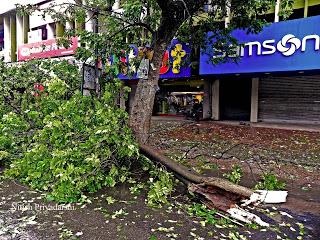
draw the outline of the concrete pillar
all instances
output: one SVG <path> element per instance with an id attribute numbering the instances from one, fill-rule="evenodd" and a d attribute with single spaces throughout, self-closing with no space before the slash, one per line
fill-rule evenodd
<path id="1" fill-rule="evenodd" d="M 211 81 L 207 80 L 205 80 L 204 83 L 204 90 L 203 107 L 203 118 L 206 119 L 211 118 L 211 85 Z"/>
<path id="2" fill-rule="evenodd" d="M 71 21 L 67 21 L 66 24 L 65 30 L 66 28 L 66 30 L 70 30 L 73 29 L 73 23 Z"/>
<path id="3" fill-rule="evenodd" d="M 275 9 L 275 14 L 274 12 L 275 15 L 274 22 L 279 22 L 279 18 L 280 6 L 280 0 L 276 0 Z"/>
<path id="4" fill-rule="evenodd" d="M 46 25 L 47 31 L 47 37 L 48 41 L 50 39 L 54 39 L 55 37 L 55 33 L 54 24 L 48 24 Z"/>
<path id="5" fill-rule="evenodd" d="M 17 61 L 17 53 L 16 55 L 17 49 L 17 30 L 16 21 L 16 17 L 17 16 L 13 15 L 11 16 L 10 17 L 10 29 L 11 45 L 11 49 L 10 53 L 11 57 L 11 62 L 13 62 Z"/>
<path id="6" fill-rule="evenodd" d="M 126 101 L 124 88 L 124 84 L 122 84 L 122 86 L 120 90 L 119 97 L 119 104 L 120 108 L 125 109 L 126 109 Z"/>
<path id="7" fill-rule="evenodd" d="M 258 96 L 259 82 L 259 78 L 252 78 L 252 82 L 251 97 L 251 105 L 250 122 L 251 122 L 255 123 L 258 122 Z"/>
<path id="8" fill-rule="evenodd" d="M 305 0 L 304 4 L 305 2 L 304 7 L 304 18 L 308 17 L 308 4 L 309 6 L 308 0 Z"/>
<path id="9" fill-rule="evenodd" d="M 62 37 L 64 35 L 64 31 L 65 27 L 62 23 L 58 22 L 56 24 L 56 37 Z"/>
<path id="10" fill-rule="evenodd" d="M 215 120 L 220 120 L 220 80 L 215 80 L 213 84 L 212 85 L 212 119 Z"/>
<path id="11" fill-rule="evenodd" d="M 94 32 L 94 22 L 93 13 L 91 12 L 87 12 L 87 16 L 85 26 L 85 30 L 90 32 Z"/>
<path id="12" fill-rule="evenodd" d="M 227 0 L 226 3 L 226 11 L 225 24 L 225 28 L 227 28 L 229 26 L 231 18 L 231 10 L 229 6 L 231 5 L 230 0 Z"/>
<path id="13" fill-rule="evenodd" d="M 137 84 L 133 84 L 131 85 L 130 86 L 131 90 L 128 97 L 129 105 L 128 113 L 129 112 L 131 112 L 131 109 L 133 104 L 136 91 L 137 87 Z"/>
<path id="14" fill-rule="evenodd" d="M 85 29 L 85 24 L 76 20 L 75 23 L 75 29 L 78 31 Z"/>
<path id="15" fill-rule="evenodd" d="M 16 16 L 17 30 L 17 46 L 22 45 L 20 44 L 24 44 L 24 39 L 23 24 L 23 17 L 18 15 Z"/>
<path id="16" fill-rule="evenodd" d="M 75 19 L 75 26 L 76 30 L 80 31 L 81 30 L 85 29 L 85 24 L 82 22 L 77 21 L 77 19 Z M 82 0 L 75 0 L 76 4 L 80 5 L 82 4 Z"/>
<path id="17" fill-rule="evenodd" d="M 10 31 L 10 18 L 9 16 L 5 16 L 3 17 L 4 27 L 4 61 L 6 62 L 10 62 L 11 60 L 10 52 L 11 48 Z"/>
<path id="18" fill-rule="evenodd" d="M 29 16 L 27 15 L 25 16 L 23 16 L 23 43 L 26 43 L 24 44 L 28 43 L 28 33 L 30 29 L 30 27 Z"/>

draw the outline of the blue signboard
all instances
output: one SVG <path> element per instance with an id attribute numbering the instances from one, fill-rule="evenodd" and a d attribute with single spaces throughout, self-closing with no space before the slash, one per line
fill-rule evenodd
<path id="1" fill-rule="evenodd" d="M 171 44 L 167 51 L 165 52 L 160 70 L 160 79 L 172 78 L 176 78 L 191 77 L 191 67 L 188 66 L 187 62 L 190 56 L 190 49 L 189 44 L 184 43 L 180 43 L 178 40 L 174 39 Z M 134 79 L 138 79 L 137 72 L 140 67 L 135 65 L 136 61 L 134 59 L 143 56 L 143 58 L 151 60 L 153 53 L 149 52 L 144 48 L 139 48 L 135 45 L 131 45 L 131 50 L 129 54 L 126 54 L 118 59 L 116 60 L 121 62 L 119 70 L 118 78 L 123 80 Z M 113 58 L 113 62 L 115 61 Z"/>
<path id="2" fill-rule="evenodd" d="M 246 31 L 240 30 L 236 30 L 232 32 L 232 36 L 242 45 L 237 47 L 237 55 L 240 56 L 238 63 L 232 62 L 223 63 L 215 65 L 211 62 L 211 58 L 216 57 L 209 54 L 202 52 L 200 58 L 200 75 L 217 74 L 248 73 L 275 72 L 313 70 L 320 69 L 320 16 L 306 18 L 274 23 L 265 27 L 259 34 L 246 34 Z"/>

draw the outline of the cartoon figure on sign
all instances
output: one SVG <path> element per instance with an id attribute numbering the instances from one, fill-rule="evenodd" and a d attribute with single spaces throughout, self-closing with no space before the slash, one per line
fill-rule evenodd
<path id="1" fill-rule="evenodd" d="M 151 61 L 153 57 L 153 53 L 154 53 L 152 49 L 148 46 L 144 47 L 139 47 L 138 50 L 138 56 L 139 60 L 144 59 L 142 58 L 147 59 Z"/>
<path id="2" fill-rule="evenodd" d="M 120 61 L 119 68 L 120 66 L 120 71 L 123 75 L 127 75 L 128 71 L 127 58 L 125 50 L 121 50 L 121 54 L 119 59 Z"/>
<path id="3" fill-rule="evenodd" d="M 138 61 L 140 62 L 139 67 L 137 71 L 137 77 L 140 79 L 147 79 L 148 77 L 149 67 L 151 59 L 152 61 L 153 55 L 153 50 L 148 46 L 144 47 L 139 47 L 138 50 Z"/>
<path id="4" fill-rule="evenodd" d="M 134 45 L 130 45 L 129 51 L 125 51 L 123 50 L 114 55 L 112 59 L 112 64 L 116 65 L 116 74 L 122 79 L 142 79 L 146 79 L 148 75 L 150 65 L 152 69 L 156 69 L 152 62 L 154 51 L 150 46 L 141 47 L 137 47 Z M 186 57 L 190 50 L 187 46 L 176 41 L 172 45 L 164 54 L 159 72 L 162 78 L 168 78 L 186 76 L 188 75 L 188 69 L 183 67 L 182 62 Z"/>
<path id="5" fill-rule="evenodd" d="M 169 55 L 169 51 L 167 50 L 164 55 L 162 60 L 162 64 L 160 68 L 160 74 L 164 74 L 168 72 L 170 68 L 170 62 Z"/>
<path id="6" fill-rule="evenodd" d="M 129 74 L 132 75 L 137 72 L 136 63 L 136 52 L 134 48 L 131 48 L 128 56 L 129 68 Z"/>
<path id="7" fill-rule="evenodd" d="M 172 50 L 171 51 L 171 55 L 173 58 L 173 64 L 172 71 L 175 75 L 176 74 L 180 73 L 180 71 L 182 59 L 183 58 L 186 56 L 186 51 L 184 50 L 183 49 L 181 44 L 176 44 L 174 49 Z"/>
<path id="8" fill-rule="evenodd" d="M 120 74 L 124 76 L 129 77 L 133 76 L 136 72 L 137 70 L 136 65 L 136 60 L 138 52 L 137 48 L 133 45 L 130 45 L 129 53 L 123 49 L 116 54 L 112 56 L 111 61 L 109 61 L 109 66 L 114 65 L 116 70 L 116 75 Z"/>

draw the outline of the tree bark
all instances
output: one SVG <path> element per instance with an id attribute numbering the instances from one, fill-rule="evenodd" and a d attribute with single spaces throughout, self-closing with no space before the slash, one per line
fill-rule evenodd
<path id="1" fill-rule="evenodd" d="M 139 143 L 145 143 L 148 139 L 151 120 L 155 96 L 158 87 L 159 75 L 159 71 L 162 61 L 163 56 L 166 50 L 168 43 L 159 40 L 155 43 L 153 59 L 152 62 L 155 68 L 154 69 L 150 68 L 147 80 L 139 79 L 138 83 L 130 114 L 129 124 L 136 138 Z"/>
<path id="2" fill-rule="evenodd" d="M 144 80 L 140 79 L 138 83 L 130 114 L 129 124 L 134 133 L 136 138 L 139 143 L 145 143 L 148 138 L 154 102 L 156 91 L 158 88 L 159 74 L 159 70 L 161 66 L 164 53 L 182 24 L 189 16 L 185 14 L 183 10 L 185 7 L 182 1 L 170 1 L 156 0 L 162 11 L 162 14 L 159 27 L 153 36 L 153 42 L 152 46 L 154 53 L 152 61 L 154 68 L 149 70 L 148 80 Z M 190 8 L 188 11 L 192 13 L 196 12 L 206 0 L 186 0 L 187 4 Z"/>
<path id="3" fill-rule="evenodd" d="M 228 192 L 232 193 L 248 198 L 253 194 L 252 190 L 242 186 L 233 183 L 224 179 L 215 177 L 205 177 L 196 173 L 185 167 L 166 157 L 150 147 L 146 145 L 140 144 L 140 152 L 152 160 L 160 163 L 166 167 L 170 171 L 174 173 L 178 178 L 182 178 L 189 183 L 200 184 L 204 185 L 218 188 Z"/>

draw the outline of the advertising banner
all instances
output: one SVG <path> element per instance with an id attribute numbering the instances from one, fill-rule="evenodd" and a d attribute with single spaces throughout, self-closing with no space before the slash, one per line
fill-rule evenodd
<path id="1" fill-rule="evenodd" d="M 216 51 L 213 55 L 202 51 L 200 58 L 200 75 L 219 74 L 252 73 L 271 72 L 283 72 L 294 71 L 315 70 L 320 69 L 320 16 L 305 18 L 275 23 L 268 25 L 258 34 L 248 34 L 243 30 L 235 30 L 231 35 L 237 39 L 240 45 L 236 47 L 237 56 L 239 56 L 239 63 L 230 62 L 215 65 L 211 63 L 211 59 L 217 56 L 223 56 L 223 53 Z M 207 52 L 215 52 L 212 49 Z"/>
<path id="2" fill-rule="evenodd" d="M 74 54 L 78 46 L 78 38 L 74 37 L 71 39 L 72 43 L 69 48 L 65 48 L 61 46 L 58 46 L 56 39 L 52 39 L 39 42 L 20 45 L 18 49 L 18 61 L 24 61 L 33 59 L 37 59 L 55 57 L 65 56 Z"/>
<path id="3" fill-rule="evenodd" d="M 129 54 L 123 52 L 123 56 L 118 57 L 114 56 L 112 60 L 113 63 L 117 63 L 119 72 L 118 77 L 123 80 L 128 79 L 137 79 L 141 78 L 146 79 L 147 71 L 151 70 L 153 66 L 146 66 L 146 62 L 148 65 L 153 56 L 153 51 L 143 47 L 138 47 L 132 44 Z M 176 78 L 191 77 L 191 68 L 188 64 L 188 60 L 190 57 L 190 49 L 189 44 L 184 43 L 180 43 L 178 40 L 174 39 L 168 49 L 163 56 L 162 65 L 160 69 L 160 79 L 169 78 Z"/>

